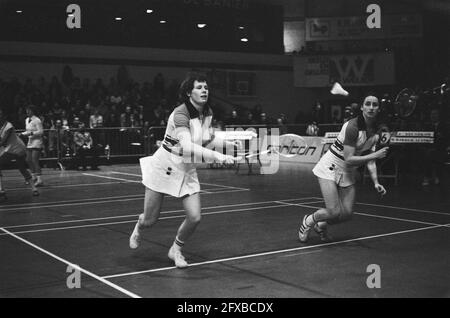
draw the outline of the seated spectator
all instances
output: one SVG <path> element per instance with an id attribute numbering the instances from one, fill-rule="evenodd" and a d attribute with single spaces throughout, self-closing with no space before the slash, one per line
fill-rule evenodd
<path id="1" fill-rule="evenodd" d="M 270 125 L 270 121 L 265 112 L 262 112 L 260 115 L 259 121 L 257 123 L 260 125 Z"/>
<path id="2" fill-rule="evenodd" d="M 71 124 L 70 128 L 74 129 L 78 129 L 81 122 L 79 117 L 77 116 L 76 115 L 73 119 L 73 120 Z"/>
<path id="3" fill-rule="evenodd" d="M 306 130 L 306 135 L 311 136 L 318 136 L 319 132 L 319 128 L 316 121 L 314 121 L 309 125 L 308 126 Z"/>
<path id="4" fill-rule="evenodd" d="M 132 108 L 131 107 L 130 105 L 127 105 L 125 109 L 125 112 L 120 115 L 120 127 L 124 127 L 123 128 L 127 127 L 131 127 Z"/>
<path id="5" fill-rule="evenodd" d="M 90 116 L 89 126 L 91 129 L 95 128 L 99 128 L 103 127 L 103 117 L 99 112 L 98 108 L 95 108 L 94 111 L 93 115 Z"/>
<path id="6" fill-rule="evenodd" d="M 242 123 L 245 125 L 256 125 L 257 123 L 252 112 L 248 112 L 247 115 L 247 116 L 244 122 Z"/>
<path id="7" fill-rule="evenodd" d="M 278 118 L 277 121 L 277 125 L 279 130 L 279 134 L 282 135 L 286 134 L 288 133 L 288 129 L 284 122 L 282 118 Z"/>
<path id="8" fill-rule="evenodd" d="M 77 169 L 80 165 L 85 171 L 87 167 L 87 162 L 86 157 L 90 155 L 92 160 L 91 165 L 92 170 L 97 170 L 98 153 L 97 148 L 94 143 L 90 133 L 86 130 L 83 122 L 80 122 L 78 130 L 74 132 L 74 136 L 73 137 L 75 150 Z"/>
<path id="9" fill-rule="evenodd" d="M 158 104 L 157 107 L 154 108 L 150 115 L 150 125 L 153 126 L 164 126 L 166 125 L 165 118 L 165 111 L 161 104 Z"/>
<path id="10" fill-rule="evenodd" d="M 241 122 L 239 118 L 236 110 L 233 110 L 230 115 L 225 121 L 225 125 L 239 125 Z"/>

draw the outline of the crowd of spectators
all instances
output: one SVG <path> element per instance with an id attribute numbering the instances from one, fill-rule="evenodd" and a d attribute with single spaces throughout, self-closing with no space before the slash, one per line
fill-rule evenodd
<path id="1" fill-rule="evenodd" d="M 74 122 L 76 117 L 89 128 L 109 127 L 139 127 L 153 125 L 164 125 L 170 112 L 169 105 L 173 105 L 176 101 L 176 95 L 169 96 L 162 74 L 157 74 L 152 82 L 138 83 L 128 78 L 112 77 L 108 83 L 104 83 L 102 79 L 98 79 L 94 82 L 87 78 L 83 80 L 77 77 L 69 75 L 60 79 L 54 75 L 49 82 L 43 76 L 35 82 L 30 78 L 22 82 L 15 78 L 9 81 L 0 80 L 0 101 L 3 106 L 10 121 L 19 129 L 23 128 L 26 116 L 25 107 L 30 104 L 36 105 L 45 130 L 55 128 L 56 121 L 60 120 L 64 128 L 74 128 Z M 179 86 L 177 82 L 171 85 Z"/>

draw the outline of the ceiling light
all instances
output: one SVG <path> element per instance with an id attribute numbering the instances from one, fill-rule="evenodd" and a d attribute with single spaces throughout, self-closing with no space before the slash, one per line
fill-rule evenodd
<path id="1" fill-rule="evenodd" d="M 115 17 L 116 22 L 117 21 L 121 21 L 123 19 L 120 17 Z"/>
<path id="2" fill-rule="evenodd" d="M 241 38 L 240 41 L 243 42 L 248 42 L 248 39 L 246 38 Z"/>
<path id="3" fill-rule="evenodd" d="M 200 23 L 196 25 L 198 26 L 196 27 L 201 28 L 203 28 L 207 25 L 203 23 Z"/>
<path id="4" fill-rule="evenodd" d="M 147 13 L 149 14 L 153 12 L 153 10 L 149 9 L 147 9 L 146 12 Z"/>

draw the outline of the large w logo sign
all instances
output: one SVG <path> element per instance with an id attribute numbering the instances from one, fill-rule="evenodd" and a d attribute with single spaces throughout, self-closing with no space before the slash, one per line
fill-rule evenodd
<path id="1" fill-rule="evenodd" d="M 348 56 L 330 57 L 330 80 L 340 82 L 344 84 L 364 85 L 374 82 L 374 58 L 368 55 L 364 56 L 357 55 L 359 56 Z"/>

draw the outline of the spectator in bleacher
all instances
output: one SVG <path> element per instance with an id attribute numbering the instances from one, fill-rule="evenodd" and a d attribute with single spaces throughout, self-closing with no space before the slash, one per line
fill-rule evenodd
<path id="1" fill-rule="evenodd" d="M 131 120 L 132 126 L 130 127 L 142 127 L 143 123 L 143 122 L 139 113 L 139 110 L 136 108 L 134 108 L 132 113 Z"/>
<path id="2" fill-rule="evenodd" d="M 73 129 L 78 129 L 80 125 L 81 122 L 79 117 L 77 116 L 75 116 L 71 124 L 70 128 Z"/>
<path id="3" fill-rule="evenodd" d="M 41 119 L 37 116 L 36 109 L 35 105 L 28 105 L 26 109 L 27 116 L 25 123 L 25 131 L 21 134 L 28 137 L 27 150 L 27 161 L 32 173 L 33 181 L 35 186 L 42 186 L 43 182 L 41 176 L 42 175 L 41 168 L 39 162 L 40 157 L 43 146 L 43 125 Z"/>
<path id="4" fill-rule="evenodd" d="M 279 130 L 279 134 L 282 135 L 286 134 L 288 133 L 288 129 L 284 122 L 282 118 L 277 118 L 277 125 Z"/>
<path id="5" fill-rule="evenodd" d="M 75 131 L 73 138 L 75 149 L 77 168 L 81 166 L 83 170 L 86 170 L 88 162 L 86 157 L 90 156 L 92 161 L 91 166 L 92 170 L 98 170 L 97 164 L 98 158 L 97 148 L 95 145 L 90 133 L 86 130 L 83 122 L 80 122 L 78 130 Z"/>
<path id="6" fill-rule="evenodd" d="M 120 105 L 118 104 L 122 103 L 122 97 L 117 88 L 111 93 L 110 98 L 110 102 L 114 105 Z"/>
<path id="7" fill-rule="evenodd" d="M 323 108 L 321 103 L 319 102 L 321 101 L 316 101 L 312 108 L 312 119 L 317 123 L 323 123 Z"/>
<path id="8" fill-rule="evenodd" d="M 68 117 L 67 112 L 64 108 L 63 111 L 62 110 L 61 115 L 59 119 L 61 120 L 61 125 L 64 129 L 68 129 L 69 127 L 69 115 Z"/>
<path id="9" fill-rule="evenodd" d="M 127 105 L 125 109 L 125 112 L 120 115 L 120 127 L 131 127 L 131 121 L 132 109 L 130 105 Z"/>
<path id="10" fill-rule="evenodd" d="M 165 118 L 165 111 L 161 104 L 158 104 L 156 108 L 154 108 L 150 116 L 150 125 L 153 126 L 164 126 L 166 125 Z"/>
<path id="11" fill-rule="evenodd" d="M 253 116 L 253 113 L 252 112 L 248 112 L 247 115 L 246 119 L 243 122 L 244 125 L 256 125 L 257 123 Z"/>
<path id="12" fill-rule="evenodd" d="M 232 110 L 232 111 L 228 117 L 229 118 L 226 118 L 224 122 L 226 126 L 227 125 L 239 125 L 241 122 L 239 118 L 236 110 Z"/>
<path id="13" fill-rule="evenodd" d="M 434 143 L 428 147 L 425 146 L 421 152 L 424 156 L 423 164 L 420 166 L 424 167 L 424 178 L 422 184 L 424 186 L 428 186 L 432 182 L 437 185 L 440 183 L 443 175 L 444 167 L 448 155 L 449 139 L 449 133 L 446 128 L 445 123 L 441 121 L 440 115 L 440 111 L 437 107 L 431 110 L 430 117 L 431 122 L 424 127 L 425 131 L 434 131 Z"/>
<path id="14" fill-rule="evenodd" d="M 270 125 L 271 123 L 270 119 L 268 118 L 266 113 L 264 112 L 263 111 L 260 115 L 259 120 L 256 122 L 260 125 Z"/>
<path id="15" fill-rule="evenodd" d="M 316 121 L 314 121 L 310 124 L 309 124 L 306 130 L 306 135 L 311 136 L 318 136 L 319 132 L 319 128 Z"/>
<path id="16" fill-rule="evenodd" d="M 99 112 L 98 108 L 93 109 L 93 113 L 90 117 L 89 124 L 89 128 L 93 129 L 94 128 L 99 128 L 103 127 L 104 122 L 103 117 Z"/>
<path id="17" fill-rule="evenodd" d="M 285 125 L 288 124 L 288 119 L 286 115 L 287 114 L 281 113 L 280 113 L 279 117 Z"/>
<path id="18" fill-rule="evenodd" d="M 53 104 L 52 111 L 54 118 L 60 118 L 61 116 L 61 114 L 63 110 L 61 106 L 58 101 L 55 101 Z"/>

